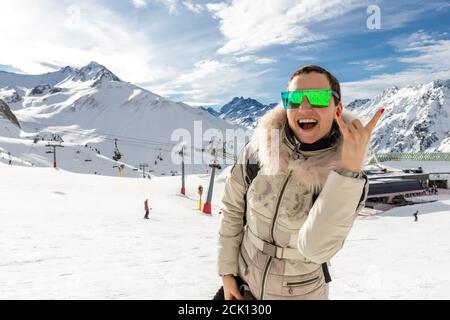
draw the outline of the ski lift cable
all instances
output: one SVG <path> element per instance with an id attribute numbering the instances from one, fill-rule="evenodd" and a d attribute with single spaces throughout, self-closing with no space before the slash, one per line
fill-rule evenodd
<path id="1" fill-rule="evenodd" d="M 177 143 L 171 143 L 154 140 L 122 136 L 118 135 L 108 134 L 97 131 L 94 133 L 81 133 L 78 131 L 69 129 L 65 129 L 60 132 L 65 132 L 83 136 L 99 138 L 97 137 L 102 136 L 105 140 L 116 141 L 117 138 L 110 138 L 107 136 L 114 137 L 122 137 L 126 139 L 120 139 L 122 144 L 127 144 L 135 146 L 140 146 L 156 150 L 160 149 L 156 148 L 147 147 L 149 146 L 165 145 L 174 147 L 178 145 Z M 195 152 L 203 152 L 197 149 L 193 146 L 187 147 Z M 231 159 L 235 157 L 230 154 L 226 154 Z M 167 152 L 172 152 L 171 150 L 161 149 Z M 44 128 L 39 129 L 42 131 Z M 36 125 L 32 126 L 36 128 Z"/>
<path id="2" fill-rule="evenodd" d="M 124 138 L 119 140 L 124 141 L 139 143 L 142 143 L 154 145 L 156 145 L 177 146 L 179 144 L 175 143 L 165 142 L 151 139 L 147 139 L 131 137 L 112 134 L 100 132 L 101 131 L 96 131 L 95 133 L 106 137 L 102 137 L 109 140 L 113 140 L 116 138 L 108 138 L 111 137 L 120 137 Z M 87 136 L 92 137 L 94 136 L 94 133 L 85 133 L 81 133 L 75 130 L 67 129 L 66 129 L 61 132 L 72 132 L 75 134 Z M 99 137 L 96 134 L 95 137 Z M 190 148 L 194 148 L 192 145 Z"/>
<path id="3" fill-rule="evenodd" d="M 121 139 L 121 143 L 126 142 L 130 144 L 137 145 L 137 144 L 146 145 L 156 145 L 177 146 L 177 143 L 171 143 L 165 142 L 149 139 L 137 138 L 117 135 L 104 133 L 99 131 L 97 131 L 94 133 L 80 133 L 80 132 L 76 130 L 66 129 L 65 129 L 60 132 L 64 132 L 73 133 L 77 135 L 92 137 L 99 137 L 99 135 L 103 135 L 105 140 L 109 140 L 113 141 L 117 138 L 108 138 L 111 137 L 122 137 L 125 139 Z M 190 149 L 194 149 L 196 147 L 191 146 Z M 163 150 L 169 152 L 171 152 L 168 150 Z M 45 128 L 41 128 L 41 132 L 43 129 Z M 34 127 L 36 127 L 35 124 Z M 198 150 L 193 150 L 196 151 Z"/>
<path id="4" fill-rule="evenodd" d="M 177 144 L 175 143 L 171 143 L 165 142 L 149 139 L 138 138 L 118 135 L 96 131 L 92 133 L 82 133 L 77 130 L 73 129 L 69 129 L 65 128 L 67 129 L 61 130 L 61 132 L 66 133 L 72 133 L 76 135 L 92 137 L 106 136 L 103 138 L 114 137 L 118 137 L 120 141 L 121 140 L 123 139 L 138 142 L 147 142 L 169 146 L 173 146 Z M 40 132 L 44 131 L 45 127 L 37 127 L 41 131 Z M 0 121 L 8 122 L 9 124 L 9 121 L 5 121 L 1 118 Z M 32 126 L 36 129 L 36 124 Z M 109 138 L 109 140 L 114 140 L 114 138 Z"/>

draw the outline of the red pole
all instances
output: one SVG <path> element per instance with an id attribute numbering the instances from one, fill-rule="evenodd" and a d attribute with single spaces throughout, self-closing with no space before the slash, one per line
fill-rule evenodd
<path id="1" fill-rule="evenodd" d="M 207 198 L 203 208 L 203 213 L 207 214 L 211 214 L 211 210 L 212 194 L 214 182 L 215 168 L 213 165 L 212 169 L 208 191 Z"/>
<path id="2" fill-rule="evenodd" d="M 203 209 L 203 213 L 210 214 L 211 214 L 211 203 L 205 203 Z"/>

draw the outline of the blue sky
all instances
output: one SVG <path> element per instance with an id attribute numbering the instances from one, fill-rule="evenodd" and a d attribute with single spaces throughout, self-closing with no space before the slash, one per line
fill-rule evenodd
<path id="1" fill-rule="evenodd" d="M 344 102 L 348 103 L 357 98 L 372 97 L 387 87 L 413 85 L 439 78 L 450 78 L 450 4 L 446 1 L 388 1 L 250 0 L 218 1 L 176 0 L 129 0 L 117 1 L 95 0 L 85 1 L 16 0 L 1 2 L 0 8 L 5 18 L 0 20 L 0 27 L 3 32 L 0 53 L 0 70 L 35 74 L 53 71 L 67 65 L 80 67 L 92 61 L 103 64 L 124 80 L 134 83 L 166 97 L 194 105 L 222 105 L 235 96 L 252 97 L 264 103 L 279 101 L 279 92 L 285 89 L 287 79 L 300 66 L 313 63 L 329 69 L 341 82 Z M 375 21 L 373 5 L 379 10 L 379 28 L 368 29 L 367 21 Z"/>

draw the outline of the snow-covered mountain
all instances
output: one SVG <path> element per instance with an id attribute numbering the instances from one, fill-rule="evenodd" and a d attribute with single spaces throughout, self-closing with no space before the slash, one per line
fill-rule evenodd
<path id="1" fill-rule="evenodd" d="M 367 122 L 379 108 L 384 107 L 385 111 L 373 134 L 372 145 L 374 152 L 414 152 L 431 151 L 450 152 L 450 80 L 437 80 L 420 85 L 402 88 L 394 87 L 386 89 L 378 95 L 372 99 L 357 99 L 344 107 L 350 110 Z M 274 103 L 266 106 L 255 100 L 236 97 L 217 111 L 211 108 L 205 109 L 213 115 L 250 128 L 254 128 L 258 119 L 276 105 Z"/>
<path id="2" fill-rule="evenodd" d="M 210 107 L 208 108 L 201 108 L 207 111 L 211 114 L 215 116 L 229 121 L 236 124 L 241 125 L 247 128 L 251 129 L 255 128 L 259 119 L 268 111 L 275 107 L 276 103 L 265 105 L 261 103 L 256 100 L 249 98 L 245 98 L 241 97 L 234 97 L 231 101 L 224 105 L 217 111 Z"/>
<path id="3" fill-rule="evenodd" d="M 344 107 L 350 110 L 353 110 L 359 108 L 363 105 L 369 102 L 371 100 L 369 99 L 356 99 L 349 104 Z"/>
<path id="4" fill-rule="evenodd" d="M 66 67 L 57 71 L 40 75 L 30 75 L 0 72 L 0 98 L 6 102 L 0 120 L 0 150 L 3 154 L 10 153 L 13 164 L 31 164 L 37 166 L 52 166 L 53 155 L 46 146 L 62 138 L 64 148 L 57 148 L 58 166 L 70 171 L 114 175 L 118 173 L 117 163 L 112 159 L 117 142 L 126 170 L 125 175 L 142 175 L 135 168 L 141 163 L 150 165 L 145 169 L 158 174 L 180 173 L 178 142 L 182 139 L 189 144 L 185 154 L 187 172 L 206 172 L 210 158 L 211 145 L 220 146 L 222 139 L 226 140 L 225 133 L 226 129 L 246 128 L 253 129 L 261 117 L 276 104 L 264 105 L 251 98 L 235 97 L 217 111 L 211 108 L 193 108 L 180 102 L 174 102 L 149 91 L 122 80 L 104 66 L 92 62 L 81 69 Z M 395 87 L 387 89 L 374 98 L 354 101 L 346 107 L 359 114 L 361 119 L 367 121 L 378 108 L 382 107 L 386 110 L 373 135 L 372 145 L 375 152 L 410 152 L 437 151 L 450 152 L 450 80 L 436 80 L 419 86 L 400 88 Z M 227 142 L 227 153 L 234 154 L 241 148 Z M 205 134 L 207 129 L 216 129 L 215 140 Z M 200 129 L 201 138 L 197 136 L 196 127 Z M 19 129 L 11 115 L 15 115 Z M 189 146 L 195 139 L 198 144 Z"/>
<path id="5" fill-rule="evenodd" d="M 358 104 L 352 110 L 367 122 L 379 108 L 384 107 L 385 111 L 373 133 L 372 144 L 374 152 L 431 152 L 435 151 L 450 152 L 450 80 L 436 80 L 421 85 L 402 88 L 394 87 L 385 90 L 374 98 Z"/>
<path id="6" fill-rule="evenodd" d="M 8 121 L 13 125 L 19 128 L 21 127 L 20 124 L 17 119 L 13 112 L 11 110 L 7 103 L 0 99 L 0 119 L 2 119 L 6 121 L 4 122 Z"/>
<path id="7" fill-rule="evenodd" d="M 213 139 L 209 136 L 197 137 L 193 134 L 204 134 L 207 129 L 217 129 L 216 141 L 220 141 L 225 135 L 226 129 L 235 129 L 240 127 L 203 111 L 180 102 L 174 102 L 156 94 L 122 80 L 105 67 L 94 62 L 79 69 L 66 67 L 54 72 L 38 75 L 29 75 L 0 72 L 0 97 L 7 102 L 22 126 L 20 136 L 0 135 L 0 147 L 9 151 L 19 159 L 28 161 L 37 166 L 50 166 L 53 161 L 53 154 L 46 153 L 48 141 L 61 136 L 65 148 L 58 148 L 58 165 L 69 171 L 115 175 L 118 171 L 117 166 L 113 167 L 111 161 L 116 141 L 122 156 L 120 160 L 130 166 L 128 171 L 142 163 L 150 164 L 147 170 L 152 170 L 156 174 L 169 174 L 175 171 L 180 172 L 181 166 L 175 164 L 180 158 L 176 145 L 183 139 L 188 145 L 185 154 L 187 172 L 204 172 L 209 162 L 207 152 L 198 152 L 198 148 L 206 147 Z M 201 131 L 194 132 L 194 128 L 201 127 Z M 197 138 L 197 144 L 192 146 L 193 140 Z M 131 176 L 139 173 L 128 172 Z"/>
<path id="8" fill-rule="evenodd" d="M 219 117 L 221 113 L 213 108 L 211 107 L 205 107 L 201 106 L 198 108 L 206 111 L 209 113 L 214 116 Z"/>
<path id="9" fill-rule="evenodd" d="M 21 127 L 19 122 L 7 103 L 0 99 L 0 136 L 3 137 L 17 138 L 20 135 Z M 0 147 L 0 153 L 2 154 L 1 149 Z"/>

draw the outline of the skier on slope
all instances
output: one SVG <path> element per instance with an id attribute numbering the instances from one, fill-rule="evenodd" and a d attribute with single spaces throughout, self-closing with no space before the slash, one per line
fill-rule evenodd
<path id="1" fill-rule="evenodd" d="M 148 197 L 144 202 L 144 206 L 145 214 L 144 219 L 149 219 L 149 209 L 150 209 L 148 205 Z"/>
<path id="2" fill-rule="evenodd" d="M 414 221 L 417 222 L 418 220 L 418 215 L 419 211 L 417 210 L 413 215 L 415 219 Z"/>
<path id="3" fill-rule="evenodd" d="M 243 149 L 226 182 L 221 209 L 222 216 L 218 239 L 218 273 L 222 278 L 223 286 L 212 299 L 245 299 L 251 297 L 258 299 L 328 299 L 329 285 L 328 261 L 341 249 L 359 211 L 364 207 L 368 191 L 368 180 L 362 170 L 372 132 L 385 109 L 379 109 L 366 126 L 343 110 L 339 81 L 323 68 L 312 65 L 297 70 L 288 81 L 288 91 L 282 93 L 282 102 L 262 117 L 250 142 Z M 257 169 L 255 175 L 255 165 L 250 166 L 251 159 L 255 159 Z"/>

